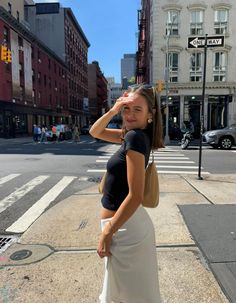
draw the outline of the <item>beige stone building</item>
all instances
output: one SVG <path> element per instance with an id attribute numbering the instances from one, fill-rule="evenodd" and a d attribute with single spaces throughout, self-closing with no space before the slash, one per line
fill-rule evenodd
<path id="1" fill-rule="evenodd" d="M 212 129 L 236 123 L 236 29 L 235 25 L 236 11 L 236 2 L 232 0 L 210 0 L 204 1 L 188 0 L 143 0 L 143 7 L 148 7 L 149 12 L 145 12 L 147 22 L 150 29 L 146 35 L 148 38 L 148 44 L 147 49 L 149 60 L 148 71 L 149 69 L 148 81 L 155 84 L 158 80 L 162 79 L 168 82 L 169 89 L 167 94 L 169 102 L 169 113 L 170 123 L 176 123 L 181 126 L 184 121 L 192 119 L 195 126 L 195 132 L 199 134 L 200 120 L 200 101 L 202 98 L 202 89 L 204 58 L 204 48 L 188 48 L 188 38 L 191 37 L 214 36 L 216 35 L 225 37 L 225 43 L 223 47 L 208 47 L 207 54 L 206 77 L 206 91 L 204 103 L 204 125 L 205 129 Z M 166 91 L 161 92 L 163 108 L 165 107 Z"/>

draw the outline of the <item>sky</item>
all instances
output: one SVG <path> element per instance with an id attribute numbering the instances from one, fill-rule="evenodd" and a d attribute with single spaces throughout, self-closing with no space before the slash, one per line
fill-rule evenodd
<path id="1" fill-rule="evenodd" d="M 90 44 L 88 51 L 88 64 L 95 60 L 99 62 L 99 66 L 106 77 L 115 77 L 115 81 L 119 83 L 121 82 L 120 75 L 121 63 L 121 59 L 125 53 L 135 53 L 137 50 L 137 43 L 138 21 L 137 10 L 141 8 L 140 0 L 35 0 L 36 3 L 49 2 L 59 2 L 64 7 L 70 7 L 82 29 Z"/>

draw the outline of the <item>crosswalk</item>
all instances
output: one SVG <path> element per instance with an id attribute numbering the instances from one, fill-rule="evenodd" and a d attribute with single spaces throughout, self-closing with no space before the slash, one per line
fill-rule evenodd
<path id="1" fill-rule="evenodd" d="M 180 150 L 168 147 L 167 148 L 161 149 L 155 152 L 154 153 L 154 161 L 156 164 L 157 169 L 160 174 L 198 174 L 198 166 L 195 162 L 191 160 L 184 154 Z M 90 173 L 102 173 L 106 171 L 106 164 L 111 156 L 116 152 L 119 146 L 115 145 L 111 145 L 103 156 L 99 156 L 95 163 L 103 165 L 105 166 L 103 168 L 93 169 L 88 169 L 87 172 Z M 201 166 L 202 174 L 209 174 L 209 172 L 205 171 Z"/>
<path id="2" fill-rule="evenodd" d="M 21 208 L 25 209 L 24 213 L 21 215 L 5 229 L 6 232 L 15 233 L 24 233 L 29 227 L 50 205 L 73 181 L 84 181 L 83 178 L 76 176 L 67 176 L 53 177 L 57 180 L 51 180 L 49 184 L 44 184 L 53 176 L 47 175 L 40 175 L 33 178 L 27 182 L 23 174 L 13 174 L 15 173 L 0 177 L 0 226 L 6 222 L 9 216 L 10 210 L 11 208 L 11 213 L 15 214 Z M 2 196 L 8 189 L 9 187 L 11 192 L 3 198 Z M 15 184 L 20 185 L 14 190 L 11 189 Z M 32 204 L 31 206 L 27 205 L 28 201 Z M 13 185 L 10 183 L 15 182 Z M 51 184 L 55 184 L 52 187 Z"/>
<path id="3" fill-rule="evenodd" d="M 51 205 L 70 195 L 72 189 L 78 189 L 82 182 L 97 182 L 106 170 L 106 165 L 108 160 L 117 150 L 120 146 L 114 144 L 102 146 L 100 150 L 104 153 L 95 159 L 94 169 L 88 169 L 84 176 L 62 175 L 52 175 L 48 174 L 36 175 L 32 174 L 25 176 L 25 173 L 13 173 L 6 175 L 0 175 L 0 229 L 5 231 L 11 233 L 24 233 L 43 213 Z M 180 150 L 173 148 L 165 148 L 154 152 L 154 160 L 159 174 L 193 174 L 197 175 L 198 171 L 198 165 L 187 156 Z M 209 173 L 202 168 L 202 174 L 209 174 Z M 13 213 L 13 217 L 10 221 L 9 219 Z"/>

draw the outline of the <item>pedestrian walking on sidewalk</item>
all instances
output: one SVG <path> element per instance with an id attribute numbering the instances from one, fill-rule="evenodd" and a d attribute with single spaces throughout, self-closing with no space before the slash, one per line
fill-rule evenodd
<path id="1" fill-rule="evenodd" d="M 78 125 L 75 125 L 74 129 L 73 130 L 73 141 L 74 143 L 78 143 L 80 140 L 80 134 L 79 130 Z"/>
<path id="2" fill-rule="evenodd" d="M 45 126 L 46 125 L 43 125 L 41 131 L 40 143 L 42 143 L 46 142 L 46 130 L 47 130 Z"/>
<path id="3" fill-rule="evenodd" d="M 148 214 L 141 204 L 143 198 L 145 179 L 145 168 L 148 164 L 151 149 L 156 149 L 163 146 L 162 133 L 162 122 L 160 108 L 155 90 L 151 85 L 137 85 L 131 87 L 116 102 L 112 108 L 94 123 L 90 130 L 91 136 L 113 143 L 120 143 L 122 147 L 108 160 L 101 211 L 101 224 L 102 230 L 97 249 L 97 253 L 101 258 L 105 257 L 105 273 L 102 293 L 99 298 L 101 303 L 161 303 L 159 288 L 154 227 Z M 105 127 L 120 111 L 123 119 L 123 129 L 109 129 Z"/>

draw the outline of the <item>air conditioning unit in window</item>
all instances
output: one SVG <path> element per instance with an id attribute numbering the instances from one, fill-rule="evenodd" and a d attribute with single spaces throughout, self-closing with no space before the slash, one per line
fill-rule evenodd
<path id="1" fill-rule="evenodd" d="M 23 46 L 19 46 L 19 50 L 23 51 L 24 50 Z"/>
<path id="2" fill-rule="evenodd" d="M 38 59 L 38 63 L 41 63 L 41 59 Z"/>

